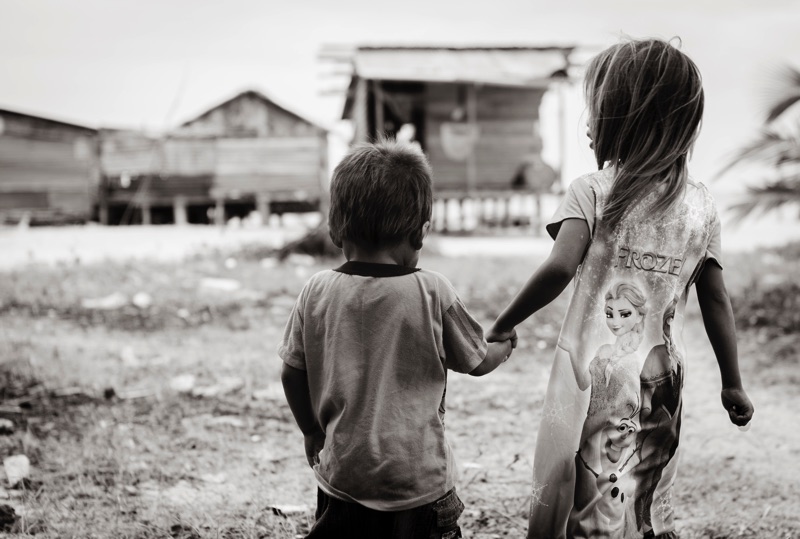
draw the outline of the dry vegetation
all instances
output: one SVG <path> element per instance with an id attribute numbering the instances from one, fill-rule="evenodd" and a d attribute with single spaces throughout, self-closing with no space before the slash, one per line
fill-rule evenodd
<path id="1" fill-rule="evenodd" d="M 294 538 L 306 532 L 313 520 L 315 485 L 302 453 L 302 441 L 285 404 L 278 379 L 280 363 L 274 351 L 290 307 L 307 276 L 338 261 L 260 263 L 260 250 L 251 247 L 234 254 L 207 255 L 180 263 L 133 262 L 83 266 L 31 267 L 4 272 L 0 287 L 0 417 L 13 421 L 14 433 L 0 436 L 0 458 L 25 453 L 32 464 L 31 476 L 14 490 L 2 480 L 0 506 L 14 508 L 14 517 L 0 510 L 0 529 L 21 536 L 52 537 Z M 684 335 L 690 352 L 684 446 L 675 500 L 682 538 L 800 538 L 800 432 L 796 430 L 800 375 L 797 315 L 800 256 L 796 253 L 762 252 L 725 261 L 739 321 L 743 371 L 758 412 L 752 430 L 744 435 L 728 424 L 719 402 L 716 370 L 694 303 Z M 483 380 L 453 375 L 448 390 L 448 433 L 462 469 L 459 491 L 468 508 L 461 521 L 467 538 L 524 537 L 532 454 L 553 347 L 565 305 L 564 296 L 521 329 L 521 345 L 510 363 Z M 449 259 L 425 253 L 421 264 L 449 276 L 471 310 L 483 321 L 490 321 L 536 264 L 529 259 Z M 88 308 L 83 300 L 115 294 L 124 303 L 110 310 Z M 242 285 L 233 291 L 228 283 L 206 279 L 234 279 Z"/>

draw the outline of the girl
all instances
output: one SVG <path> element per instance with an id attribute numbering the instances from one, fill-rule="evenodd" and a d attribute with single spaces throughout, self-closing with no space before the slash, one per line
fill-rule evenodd
<path id="1" fill-rule="evenodd" d="M 670 312 L 669 357 L 685 357 L 680 331 L 689 287 L 695 283 L 705 328 L 717 358 L 722 380 L 722 402 L 733 424 L 746 425 L 754 412 L 740 380 L 733 315 L 722 276 L 719 218 L 708 189 L 688 178 L 687 161 L 702 118 L 704 97 L 699 70 L 689 58 L 668 43 L 658 40 L 633 40 L 610 47 L 589 62 L 584 87 L 589 111 L 588 133 L 599 170 L 574 181 L 547 229 L 556 242 L 549 257 L 496 320 L 487 338 L 494 342 L 512 338 L 516 326 L 558 296 L 575 277 L 575 287 L 556 348 L 534 460 L 534 478 L 528 538 L 675 537 L 670 491 L 676 474 L 677 430 L 672 436 L 667 457 L 652 448 L 643 454 L 642 414 L 646 412 L 648 432 L 658 429 L 653 420 L 665 425 L 663 408 L 680 413 L 681 381 L 670 383 L 669 391 L 653 391 L 653 371 L 659 371 L 657 350 L 645 369 L 648 352 L 664 342 L 665 313 Z M 632 294 L 606 297 L 604 293 L 621 282 L 630 284 L 648 307 L 637 310 Z M 642 317 L 636 336 L 619 335 L 633 318 Z M 624 355 L 624 375 L 616 373 L 615 353 Z M 607 345 L 607 326 L 617 335 L 619 344 Z M 602 373 L 592 362 L 609 355 Z M 599 400 L 591 393 L 606 390 L 606 400 Z M 668 365 L 664 370 L 680 373 L 680 367 Z M 642 407 L 659 404 L 658 413 Z"/>

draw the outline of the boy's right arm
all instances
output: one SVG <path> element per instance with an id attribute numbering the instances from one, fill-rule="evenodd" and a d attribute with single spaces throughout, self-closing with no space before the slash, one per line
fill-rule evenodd
<path id="1" fill-rule="evenodd" d="M 489 342 L 501 341 L 510 338 L 514 327 L 559 296 L 571 281 L 582 261 L 591 237 L 587 220 L 571 218 L 565 220 L 561 226 L 549 257 L 534 273 L 516 296 L 496 320 L 486 337 Z"/>
<path id="2" fill-rule="evenodd" d="M 284 363 L 281 374 L 281 379 L 287 401 L 297 424 L 304 436 L 305 451 L 309 465 L 313 467 L 318 461 L 318 455 L 324 446 L 325 434 L 318 423 L 314 414 L 309 391 L 308 380 L 306 371 L 292 367 Z"/>
<path id="3" fill-rule="evenodd" d="M 729 297 L 725 286 L 721 267 L 714 261 L 708 261 L 702 271 L 696 284 L 698 300 L 706 332 L 718 362 L 722 381 L 721 399 L 724 407 L 728 412 L 731 422 L 739 426 L 746 425 L 751 419 L 754 412 L 753 406 L 742 386 L 738 362 L 738 357 L 734 319 Z"/>
<path id="4" fill-rule="evenodd" d="M 485 358 L 476 368 L 468 373 L 472 376 L 482 376 L 491 372 L 508 359 L 512 352 L 513 346 L 513 342 L 516 338 L 516 336 L 501 342 L 492 342 L 488 344 L 487 351 Z"/>

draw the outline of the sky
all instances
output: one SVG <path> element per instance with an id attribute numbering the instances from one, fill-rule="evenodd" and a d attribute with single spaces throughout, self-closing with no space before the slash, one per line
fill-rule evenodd
<path id="1" fill-rule="evenodd" d="M 707 182 L 735 152 L 738 146 L 755 136 L 763 118 L 775 74 L 783 64 L 800 65 L 800 2 L 793 0 L 560 0 L 488 0 L 405 0 L 401 2 L 371 2 L 360 0 L 261 0 L 0 0 L 0 107 L 98 127 L 126 127 L 159 130 L 174 126 L 246 89 L 258 89 L 286 107 L 336 130 L 344 94 L 323 95 L 323 90 L 341 88 L 342 78 L 329 75 L 332 66 L 319 61 L 319 50 L 327 44 L 576 45 L 584 47 L 605 47 L 618 41 L 621 36 L 681 38 L 683 50 L 694 59 L 704 76 L 706 114 L 691 166 L 694 177 Z M 586 145 L 582 103 L 578 83 L 570 94 L 567 121 L 567 175 L 578 175 L 592 168 L 592 157 Z M 718 192 L 737 185 L 736 178 L 715 182 Z M 552 140 L 545 140 L 547 153 L 555 154 Z"/>

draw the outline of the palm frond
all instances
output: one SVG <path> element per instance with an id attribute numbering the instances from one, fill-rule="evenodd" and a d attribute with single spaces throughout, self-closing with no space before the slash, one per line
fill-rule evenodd
<path id="1" fill-rule="evenodd" d="M 778 95 L 768 109 L 766 123 L 771 123 L 783 114 L 796 103 L 800 102 L 800 70 L 791 66 L 786 66 L 784 70 L 778 75 L 779 81 Z"/>
<path id="2" fill-rule="evenodd" d="M 793 163 L 800 163 L 800 139 L 794 136 L 769 129 L 764 129 L 758 138 L 740 149 L 737 154 L 713 178 L 719 178 L 731 169 L 744 162 L 767 165 L 774 168 Z"/>
<path id="3" fill-rule="evenodd" d="M 777 181 L 768 182 L 761 186 L 748 188 L 747 194 L 743 196 L 743 200 L 727 207 L 727 211 L 731 212 L 733 222 L 739 222 L 748 216 L 757 213 L 764 214 L 789 204 L 800 204 L 800 173 Z"/>

